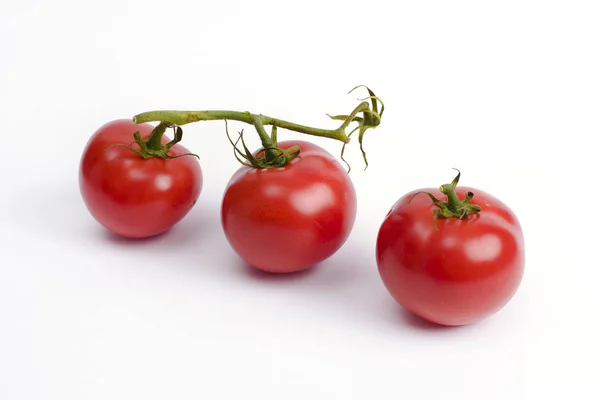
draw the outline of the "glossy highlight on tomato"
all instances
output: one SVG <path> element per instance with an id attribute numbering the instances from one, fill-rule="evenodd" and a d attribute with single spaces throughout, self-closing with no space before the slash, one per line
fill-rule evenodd
<path id="1" fill-rule="evenodd" d="M 355 222 L 357 206 L 355 189 L 347 173 L 333 156 L 323 148 L 305 141 L 290 140 L 277 143 L 280 148 L 287 149 L 295 145 L 300 146 L 300 154 L 283 167 L 259 169 L 243 166 L 232 176 L 226 188 L 222 201 L 221 217 L 223 230 L 233 250 L 249 265 L 260 270 L 275 273 L 287 273 L 305 270 L 330 257 L 340 249 L 347 239 Z"/>
<path id="2" fill-rule="evenodd" d="M 524 273 L 525 253 L 523 232 L 516 216 L 508 206 L 493 196 L 481 190 L 469 187 L 456 187 L 456 193 L 461 200 L 471 191 L 474 195 L 470 203 L 480 207 L 481 211 L 464 218 L 438 218 L 434 227 L 433 214 L 437 207 L 427 195 L 419 192 L 430 192 L 442 201 L 444 196 L 439 193 L 439 189 L 429 188 L 412 191 L 404 195 L 394 204 L 380 227 L 376 245 L 376 258 L 379 272 L 385 286 L 393 298 L 403 307 L 412 313 L 437 324 L 453 326 L 470 324 L 492 315 L 505 306 L 517 291 Z"/>
<path id="3" fill-rule="evenodd" d="M 79 178 L 80 191 L 86 206 L 93 217 L 108 230 L 118 235 L 129 238 L 141 238 L 153 236 L 167 231 L 188 214 L 198 199 L 202 189 L 203 179 L 201 167 L 196 157 L 188 155 L 189 151 L 180 144 L 176 144 L 167 152 L 171 156 L 182 156 L 175 158 L 143 158 L 130 149 L 116 144 L 123 144 L 139 150 L 140 148 L 132 136 L 138 129 L 143 139 L 147 139 L 154 127 L 147 123 L 137 125 L 128 120 L 123 119 L 109 122 L 102 126 L 92 135 L 85 148 L 80 161 Z M 164 135 L 161 142 L 165 144 L 170 140 Z"/>

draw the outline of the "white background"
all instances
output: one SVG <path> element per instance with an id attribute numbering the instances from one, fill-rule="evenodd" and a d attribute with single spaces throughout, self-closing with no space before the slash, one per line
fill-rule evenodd
<path id="1" fill-rule="evenodd" d="M 0 399 L 477 399 L 588 398 L 598 397 L 598 238 L 598 160 L 593 158 L 600 125 L 600 11 L 595 1 L 298 1 L 98 1 L 3 1 L 0 17 L 0 172 Z M 201 155 L 205 184 L 200 200 L 187 218 L 166 236 L 138 242 L 114 240 L 92 219 L 82 203 L 77 184 L 78 159 L 89 136 L 104 122 L 154 109 L 216 109 L 247 110 L 319 127 L 336 127 L 324 114 L 349 112 L 364 93 L 346 94 L 357 84 L 368 84 L 387 106 L 381 127 L 365 136 L 371 166 L 364 172 L 356 141 L 347 150 L 360 208 L 352 236 L 336 255 L 309 273 L 275 278 L 248 272 L 228 247 L 219 222 L 220 197 L 231 174 L 238 168 L 220 121 L 195 124 L 185 130 L 184 144 Z M 509 204 L 519 217 L 526 235 L 527 255 L 526 275 L 516 296 L 500 313 L 476 325 L 443 330 L 410 317 L 393 302 L 379 279 L 374 258 L 375 237 L 381 221 L 395 200 L 410 189 L 444 183 L 454 178 L 453 166 L 462 169 L 462 183 L 487 190 Z M 281 131 L 280 138 L 309 138 L 338 154 L 340 144 Z"/>

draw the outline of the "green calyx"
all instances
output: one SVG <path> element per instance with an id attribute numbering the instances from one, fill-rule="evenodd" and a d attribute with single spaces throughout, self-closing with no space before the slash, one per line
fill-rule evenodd
<path id="1" fill-rule="evenodd" d="M 162 144 L 162 138 L 169 124 L 162 122 L 161 121 L 153 130 L 147 139 L 143 139 L 139 131 L 136 131 L 133 136 L 136 143 L 140 146 L 140 150 L 124 144 L 113 144 L 106 149 L 106 151 L 113 146 L 119 146 L 124 147 L 132 151 L 142 158 L 147 159 L 153 158 L 172 159 L 190 155 L 199 158 L 198 155 L 191 153 L 187 153 L 175 156 L 168 154 L 169 151 L 173 146 L 181 141 L 183 137 L 183 132 L 181 127 L 177 126 L 172 126 L 174 133 L 174 138 L 169 142 L 165 144 Z"/>
<path id="2" fill-rule="evenodd" d="M 243 136 L 243 130 L 239 132 L 237 140 L 233 142 L 229 134 L 227 123 L 225 119 L 226 133 L 228 138 L 233 147 L 234 155 L 242 165 L 259 169 L 275 168 L 279 168 L 283 167 L 300 154 L 300 150 L 299 146 L 293 146 L 288 149 L 282 149 L 277 146 L 277 127 L 272 125 L 271 134 L 267 135 L 259 116 L 252 119 L 256 129 L 260 137 L 263 146 L 258 153 L 263 155 L 259 157 L 252 154 L 245 142 Z M 242 145 L 242 151 L 237 147 L 240 141 Z"/>
<path id="3" fill-rule="evenodd" d="M 416 195 L 425 194 L 429 196 L 435 205 L 440 208 L 433 211 L 434 221 L 434 227 L 437 231 L 437 218 L 452 218 L 465 219 L 471 215 L 481 211 L 481 207 L 470 203 L 475 194 L 469 191 L 466 195 L 464 199 L 460 200 L 456 192 L 456 188 L 460 178 L 460 170 L 453 168 L 459 173 L 450 184 L 444 184 L 440 187 L 440 191 L 447 197 L 447 201 L 445 202 L 439 200 L 432 194 L 428 192 L 418 192 L 413 195 L 409 201 L 410 202 Z"/>

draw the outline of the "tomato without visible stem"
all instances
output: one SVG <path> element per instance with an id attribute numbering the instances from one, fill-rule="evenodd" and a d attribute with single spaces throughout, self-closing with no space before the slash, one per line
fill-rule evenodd
<path id="1" fill-rule="evenodd" d="M 95 132 L 86 145 L 81 160 L 79 174 L 80 191 L 87 208 L 95 219 L 108 230 L 121 236 L 132 238 L 150 237 L 165 232 L 182 219 L 194 205 L 200 195 L 203 179 L 199 162 L 192 154 L 170 159 L 154 158 L 144 159 L 131 150 L 122 146 L 110 146 L 116 144 L 124 144 L 136 149 L 141 149 L 133 138 L 133 133 L 139 129 L 142 138 L 147 139 L 154 127 L 149 124 L 134 125 L 130 120 L 115 120 L 104 125 Z M 188 149 L 176 143 L 168 152 L 171 157 L 189 153 Z M 163 135 L 162 143 L 166 144 L 170 140 Z"/>
<path id="2" fill-rule="evenodd" d="M 434 194 L 440 189 L 422 189 L 408 193 L 395 203 L 382 223 L 377 237 L 376 256 L 379 272 L 385 286 L 394 299 L 407 310 L 425 319 L 438 324 L 453 326 L 470 324 L 489 316 L 501 309 L 513 296 L 519 287 L 524 271 L 525 256 L 523 233 L 517 217 L 504 203 L 484 191 L 467 187 L 456 187 L 456 193 L 461 200 L 470 191 L 475 194 L 470 204 L 481 206 L 481 211 L 470 215 L 465 219 L 451 218 L 438 218 L 434 229 L 433 212 L 438 208 L 427 195 L 415 193 L 425 191 Z M 435 195 L 438 199 L 444 201 L 442 197 Z"/>
<path id="3" fill-rule="evenodd" d="M 288 273 L 307 269 L 333 255 L 346 242 L 355 221 L 357 203 L 355 189 L 347 173 L 333 156 L 321 147 L 305 141 L 284 141 L 277 144 L 280 148 L 287 149 L 295 145 L 299 146 L 302 152 L 288 164 L 279 168 L 260 169 L 243 166 L 231 177 L 224 194 L 221 213 L 223 229 L 227 239 L 235 252 L 249 265 L 264 271 L 276 273 Z"/>

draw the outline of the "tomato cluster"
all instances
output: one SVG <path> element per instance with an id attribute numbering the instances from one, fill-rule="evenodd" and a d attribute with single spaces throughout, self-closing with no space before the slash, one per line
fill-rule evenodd
<path id="1" fill-rule="evenodd" d="M 453 182 L 440 187 L 415 190 L 402 196 L 392 207 L 381 223 L 376 242 L 376 263 L 381 278 L 391 297 L 407 310 L 425 319 L 441 325 L 460 325 L 471 324 L 500 310 L 515 294 L 523 276 L 525 257 L 523 234 L 517 218 L 507 205 L 480 189 L 457 186 L 460 172 Z M 353 228 L 357 210 L 356 192 L 347 172 L 336 158 L 324 149 L 308 141 L 276 141 L 275 125 L 306 133 L 328 135 L 333 132 L 347 144 L 348 137 L 338 131 L 316 130 L 278 120 L 232 112 L 228 115 L 256 126 L 264 146 L 251 154 L 244 144 L 244 151 L 238 151 L 246 161 L 232 176 L 224 192 L 220 211 L 223 230 L 232 250 L 251 267 L 272 273 L 291 273 L 307 269 L 331 257 L 344 245 Z M 164 117 L 158 126 L 134 120 L 117 120 L 106 123 L 93 134 L 82 153 L 79 174 L 81 195 L 91 215 L 110 232 L 129 238 L 144 238 L 166 232 L 184 218 L 197 202 L 202 191 L 203 175 L 198 159 L 179 143 L 182 133 L 180 124 L 203 119 L 218 119 L 208 113 L 159 114 Z M 332 117 L 344 120 L 343 129 L 351 122 L 359 122 L 361 146 L 364 130 L 378 126 L 380 114 L 374 104 L 374 109 L 358 108 L 348 116 Z M 269 138 L 262 128 L 264 120 L 275 127 Z M 174 127 L 175 137 L 171 140 L 162 134 L 167 127 Z M 180 122 L 180 114 L 192 119 Z"/>

